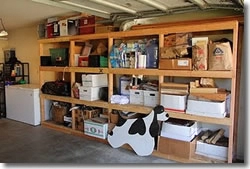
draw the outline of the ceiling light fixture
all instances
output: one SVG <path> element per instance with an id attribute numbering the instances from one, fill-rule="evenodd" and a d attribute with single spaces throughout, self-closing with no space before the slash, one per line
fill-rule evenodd
<path id="1" fill-rule="evenodd" d="M 8 34 L 8 32 L 7 32 L 3 23 L 2 18 L 0 18 L 2 28 L 4 29 L 2 31 L 1 29 L 0 36 L 7 36 Z"/>

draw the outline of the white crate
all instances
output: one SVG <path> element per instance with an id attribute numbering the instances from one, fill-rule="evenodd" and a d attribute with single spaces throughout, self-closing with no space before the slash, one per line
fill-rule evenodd
<path id="1" fill-rule="evenodd" d="M 90 87 L 80 86 L 79 88 L 78 86 L 79 92 L 79 98 L 80 100 L 84 100 L 91 101 L 98 100 L 100 99 L 99 94 L 100 88 L 102 87 Z"/>
<path id="2" fill-rule="evenodd" d="M 167 110 L 177 111 L 184 112 L 186 109 L 186 105 L 187 95 L 177 95 L 165 94 L 161 94 L 161 100 L 160 104 Z"/>
<path id="3" fill-rule="evenodd" d="M 196 100 L 189 97 L 187 101 L 187 109 L 186 113 L 189 114 L 199 115 L 204 116 L 220 118 L 224 118 L 229 108 L 225 107 L 229 104 L 225 103 L 231 99 L 227 99 L 226 101 L 212 101 Z"/>
<path id="4" fill-rule="evenodd" d="M 82 77 L 82 84 L 83 86 L 92 87 L 104 87 L 108 86 L 108 81 L 107 74 L 83 74 Z"/>
<path id="5" fill-rule="evenodd" d="M 129 94 L 130 98 L 129 96 L 130 100 L 130 104 L 134 104 L 143 105 L 144 104 L 143 101 L 143 90 L 135 90 L 131 89 L 130 92 L 130 96 Z"/>
<path id="6" fill-rule="evenodd" d="M 106 139 L 108 131 L 108 123 L 104 123 L 104 124 L 91 121 L 89 118 L 88 120 L 84 120 L 84 134 L 95 137 L 99 138 Z"/>
<path id="7" fill-rule="evenodd" d="M 226 147 L 210 144 L 204 143 L 200 141 L 197 141 L 196 148 L 196 149 L 195 153 L 201 155 L 207 156 L 208 157 L 217 159 L 222 160 L 227 160 L 228 154 L 228 147 Z"/>
<path id="8" fill-rule="evenodd" d="M 143 92 L 144 106 L 147 106 L 154 107 L 159 104 L 159 92 L 157 91 L 150 91 L 144 90 Z"/>
<path id="9" fill-rule="evenodd" d="M 196 136 L 200 130 L 201 127 L 199 126 L 197 122 L 193 122 L 193 125 L 189 126 L 182 125 L 178 124 L 174 124 L 170 123 L 167 121 L 162 123 L 162 131 L 166 132 L 170 132 L 181 135 L 186 136 L 190 136 L 194 134 L 195 132 Z"/>

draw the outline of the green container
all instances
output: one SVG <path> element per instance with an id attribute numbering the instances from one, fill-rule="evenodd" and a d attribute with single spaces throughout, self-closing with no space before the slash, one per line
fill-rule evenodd
<path id="1" fill-rule="evenodd" d="M 100 67 L 108 67 L 108 60 L 107 56 L 100 56 Z"/>
<path id="2" fill-rule="evenodd" d="M 54 66 L 69 66 L 69 49 L 67 48 L 52 48 L 50 49 L 51 61 L 51 65 Z"/>

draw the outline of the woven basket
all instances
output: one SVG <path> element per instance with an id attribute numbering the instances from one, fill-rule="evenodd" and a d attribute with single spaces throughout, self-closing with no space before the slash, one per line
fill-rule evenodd
<path id="1" fill-rule="evenodd" d="M 64 117 L 66 114 L 68 110 L 69 109 L 65 106 L 57 105 L 53 105 L 52 108 L 52 120 L 57 123 L 62 124 L 64 123 Z"/>

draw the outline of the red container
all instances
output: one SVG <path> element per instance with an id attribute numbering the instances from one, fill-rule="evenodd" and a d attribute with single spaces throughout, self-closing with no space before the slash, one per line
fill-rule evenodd
<path id="1" fill-rule="evenodd" d="M 91 34 L 95 33 L 95 16 L 91 16 L 87 17 L 84 17 L 80 19 L 79 20 L 79 34 Z"/>
<path id="2" fill-rule="evenodd" d="M 53 23 L 49 23 L 46 25 L 47 33 L 47 38 L 52 38 L 53 36 Z"/>

